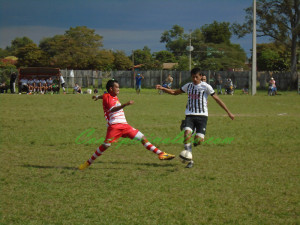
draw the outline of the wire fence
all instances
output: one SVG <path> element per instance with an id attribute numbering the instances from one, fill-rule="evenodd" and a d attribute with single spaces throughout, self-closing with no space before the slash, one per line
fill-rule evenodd
<path id="1" fill-rule="evenodd" d="M 84 88 L 90 87 L 104 89 L 106 84 L 106 81 L 110 79 L 117 79 L 121 87 L 126 88 L 135 88 L 135 76 L 139 73 L 145 77 L 142 81 L 142 88 L 154 88 L 156 84 L 162 84 L 170 74 L 173 78 L 172 88 L 179 88 L 184 84 L 191 81 L 190 72 L 186 71 L 169 71 L 165 70 L 155 71 L 109 71 L 105 72 L 103 71 L 81 70 L 61 70 L 61 72 L 66 81 L 67 88 L 74 88 L 75 83 Z M 251 86 L 251 71 L 202 71 L 203 74 L 207 76 L 207 82 L 215 88 L 216 88 L 216 81 L 218 76 L 220 75 L 223 85 L 229 77 L 234 84 L 235 88 L 240 89 Z M 292 74 L 288 72 L 257 72 L 257 84 L 259 89 L 264 89 L 268 88 L 268 84 L 271 77 L 275 78 L 278 90 L 290 90 L 297 89 L 297 80 L 295 83 L 292 78 Z"/>

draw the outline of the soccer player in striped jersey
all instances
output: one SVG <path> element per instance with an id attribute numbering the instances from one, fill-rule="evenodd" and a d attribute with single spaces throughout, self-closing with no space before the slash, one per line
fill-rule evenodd
<path id="1" fill-rule="evenodd" d="M 184 146 L 185 150 L 192 152 L 191 137 L 192 139 L 192 133 L 196 128 L 196 133 L 194 141 L 194 146 L 201 144 L 204 140 L 205 135 L 208 116 L 207 99 L 209 95 L 226 111 L 229 117 L 233 120 L 235 116 L 231 113 L 222 100 L 215 94 L 214 90 L 210 85 L 205 82 L 201 81 L 203 77 L 199 68 L 194 68 L 191 72 L 191 76 L 192 82 L 185 84 L 181 88 L 176 90 L 170 89 L 165 88 L 160 85 L 156 85 L 156 88 L 165 92 L 172 95 L 178 95 L 184 93 L 188 93 L 188 99 L 185 112 L 186 118 L 185 117 L 184 136 Z M 193 167 L 195 161 L 191 161 L 187 166 L 187 168 Z"/>
<path id="2" fill-rule="evenodd" d="M 102 155 L 106 149 L 108 149 L 111 145 L 111 143 L 116 142 L 120 137 L 134 139 L 140 141 L 144 146 L 147 150 L 151 151 L 157 155 L 160 160 L 172 160 L 175 156 L 164 152 L 159 149 L 150 143 L 142 133 L 138 130 L 132 127 L 127 123 L 124 112 L 123 108 L 133 104 L 135 102 L 131 100 L 124 104 L 121 104 L 117 96 L 119 93 L 119 83 L 115 80 L 109 80 L 106 85 L 107 93 L 101 96 L 93 96 L 93 100 L 103 99 L 103 105 L 104 115 L 107 121 L 108 125 L 107 131 L 106 138 L 104 142 L 94 153 L 89 160 L 79 166 L 79 170 L 83 170 L 92 164 L 97 157 Z"/>

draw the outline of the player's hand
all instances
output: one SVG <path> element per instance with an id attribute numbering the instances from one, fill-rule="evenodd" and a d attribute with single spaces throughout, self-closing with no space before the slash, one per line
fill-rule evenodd
<path id="1" fill-rule="evenodd" d="M 128 101 L 126 104 L 127 106 L 130 105 L 134 104 L 134 101 L 132 100 Z"/>
<path id="2" fill-rule="evenodd" d="M 233 121 L 235 117 L 232 113 L 228 113 L 228 115 Z"/>
<path id="3" fill-rule="evenodd" d="M 96 96 L 92 96 L 92 100 L 93 98 L 95 102 L 96 101 L 98 100 Z"/>
<path id="4" fill-rule="evenodd" d="M 162 90 L 163 87 L 160 85 L 156 85 L 156 89 Z"/>

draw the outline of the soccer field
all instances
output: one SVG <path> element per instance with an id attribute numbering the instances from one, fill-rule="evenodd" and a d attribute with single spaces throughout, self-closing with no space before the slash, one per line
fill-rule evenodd
<path id="1" fill-rule="evenodd" d="M 1 224 L 39 225 L 43 224 L 117 224 L 144 225 L 159 224 L 300 224 L 300 165 L 300 96 L 295 92 L 287 92 L 277 96 L 269 96 L 264 92 L 260 92 L 255 96 L 242 95 L 238 93 L 232 96 L 219 96 L 236 116 L 233 122 L 210 96 L 208 100 L 209 116 L 206 137 L 207 142 L 193 149 L 193 158 L 196 166 L 187 170 L 177 157 L 171 161 L 159 161 L 157 156 L 145 149 L 141 144 L 133 142 L 119 143 L 114 144 L 86 170 L 80 171 L 76 168 L 93 154 L 106 134 L 106 124 L 103 113 L 101 100 L 95 102 L 91 100 L 91 95 L 0 95 L 1 113 Z M 162 150 L 177 155 L 183 150 L 183 144 L 176 140 L 180 135 L 179 127 L 184 115 L 187 95 L 171 96 L 166 94 L 160 95 L 154 90 L 143 90 L 139 96 L 131 89 L 121 89 L 119 98 L 122 103 L 134 99 L 134 104 L 124 109 L 128 123 L 142 132 L 157 146 Z"/>

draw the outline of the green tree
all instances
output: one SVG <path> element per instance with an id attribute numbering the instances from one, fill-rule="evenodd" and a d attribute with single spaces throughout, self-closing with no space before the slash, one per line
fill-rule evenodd
<path id="1" fill-rule="evenodd" d="M 290 61 L 290 69 L 293 74 L 293 80 L 296 81 L 297 77 L 297 47 L 299 50 L 299 46 L 297 46 L 297 42 L 299 42 L 300 36 L 300 0 L 257 0 L 257 8 L 256 12 L 257 20 L 257 37 L 266 36 L 270 37 L 273 40 L 280 43 L 286 47 L 287 51 L 289 51 L 291 60 Z M 246 11 L 245 23 L 241 24 L 233 24 L 232 29 L 238 37 L 242 37 L 247 34 L 252 32 L 252 23 L 253 25 L 252 17 L 253 7 L 250 7 L 244 10 Z"/>
<path id="2" fill-rule="evenodd" d="M 95 30 L 87 28 L 86 26 L 78 26 L 80 27 L 71 28 L 66 31 L 64 35 L 57 35 L 52 38 L 48 38 L 44 39 L 40 42 L 40 47 L 50 56 L 51 65 L 55 65 L 62 68 L 83 69 L 95 69 L 94 66 L 98 67 L 93 63 L 95 62 L 94 58 L 98 55 L 101 48 L 103 46 L 102 41 L 102 36 L 95 34 Z"/>
<path id="3" fill-rule="evenodd" d="M 18 49 L 16 53 L 16 57 L 18 58 L 17 66 L 20 67 L 34 67 L 43 66 L 45 65 L 47 60 L 45 55 L 44 53 L 36 44 L 32 43 L 31 44 L 27 44 L 26 46 L 19 48 Z"/>
<path id="4" fill-rule="evenodd" d="M 218 23 L 220 22 L 215 21 L 211 24 L 207 24 L 201 27 L 201 30 L 204 37 L 205 43 L 213 43 L 218 44 L 223 43 L 230 44 L 230 39 L 232 34 L 229 27 L 230 25 L 230 23 L 224 22 Z"/>
<path id="5" fill-rule="evenodd" d="M 3 58 L 10 55 L 10 52 L 9 54 L 8 50 L 0 48 L 0 58 Z"/>
<path id="6" fill-rule="evenodd" d="M 176 62 L 176 60 L 174 54 L 168 51 L 165 50 L 161 51 L 160 51 L 153 54 L 154 59 L 162 63 L 172 63 Z"/>
<path id="7" fill-rule="evenodd" d="M 130 60 L 128 56 L 127 57 L 124 51 L 117 51 L 115 52 L 114 53 L 114 65 L 116 70 L 128 70 L 132 68 L 133 64 L 131 60 Z"/>
<path id="8" fill-rule="evenodd" d="M 174 54 L 177 58 L 185 54 L 186 54 L 186 47 L 187 47 L 189 42 L 187 34 L 184 34 L 184 28 L 179 26 L 180 25 L 174 25 L 171 30 L 163 32 L 160 41 L 162 43 L 166 43 L 166 49 Z"/>
<path id="9" fill-rule="evenodd" d="M 134 58 L 134 63 L 135 65 L 139 65 L 142 64 L 144 68 L 148 68 L 151 63 L 152 63 L 152 59 L 151 50 L 146 46 L 142 49 L 140 49 L 134 50 L 133 55 L 134 53 L 133 57 L 131 54 L 131 58 Z"/>
<path id="10" fill-rule="evenodd" d="M 284 46 L 275 44 L 274 43 L 271 43 L 267 44 L 258 44 L 257 49 L 257 64 L 258 70 L 263 71 L 284 71 L 288 70 L 289 66 L 289 59 L 287 56 Z"/>
<path id="11" fill-rule="evenodd" d="M 114 62 L 115 58 L 113 52 L 108 50 L 99 50 L 96 56 L 95 57 L 91 57 L 89 61 L 89 66 L 87 67 L 92 68 L 98 70 L 104 71 L 108 71 L 113 70 L 114 66 Z"/>
<path id="12" fill-rule="evenodd" d="M 33 44 L 34 42 L 29 38 L 25 36 L 23 37 L 18 37 L 11 41 L 11 46 L 9 46 L 5 49 L 9 52 L 10 55 L 14 55 L 15 56 L 19 48 L 25 47 L 25 46 L 29 44 Z"/>

